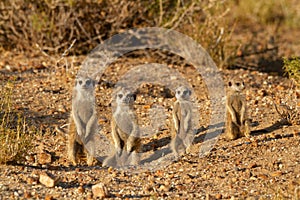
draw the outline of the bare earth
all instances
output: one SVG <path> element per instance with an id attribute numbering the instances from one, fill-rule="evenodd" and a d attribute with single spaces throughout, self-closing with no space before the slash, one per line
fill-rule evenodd
<path id="1" fill-rule="evenodd" d="M 238 69 L 232 70 L 224 70 L 220 73 L 225 83 L 233 76 L 240 76 L 245 79 L 246 87 L 245 93 L 249 110 L 249 116 L 252 122 L 252 138 L 242 138 L 232 141 L 227 141 L 222 133 L 211 151 L 200 158 L 199 153 L 209 124 L 210 110 L 210 104 L 205 84 L 193 67 L 172 65 L 171 67 L 178 70 L 188 81 L 195 91 L 194 100 L 199 106 L 199 125 L 197 134 L 190 153 L 183 156 L 177 161 L 172 161 L 165 165 L 158 163 L 160 167 L 150 170 L 144 170 L 137 173 L 112 168 L 102 167 L 100 162 L 95 162 L 95 167 L 87 167 L 84 160 L 77 166 L 72 166 L 66 157 L 66 136 L 54 128 L 67 125 L 71 104 L 71 91 L 76 73 L 84 57 L 70 57 L 64 59 L 68 66 L 54 68 L 49 59 L 42 57 L 34 57 L 29 59 L 9 52 L 4 52 L 0 62 L 0 81 L 15 80 L 15 91 L 14 96 L 15 108 L 25 113 L 31 124 L 43 130 L 43 134 L 37 137 L 34 149 L 28 153 L 25 161 L 17 163 L 0 166 L 0 199 L 23 199 L 27 198 L 40 199 L 96 199 L 92 192 L 92 186 L 98 183 L 103 183 L 109 191 L 108 198 L 127 199 L 139 198 L 150 199 L 275 199 L 295 199 L 300 197 L 300 126 L 290 126 L 279 124 L 280 118 L 273 105 L 272 95 L 275 103 L 286 100 L 290 95 L 290 80 L 280 75 L 271 73 Z M 164 107 L 167 114 L 166 126 L 160 129 L 156 135 L 143 141 L 143 151 L 149 155 L 166 147 L 170 141 L 171 109 L 175 98 L 158 85 L 145 84 L 140 87 L 135 107 L 141 125 L 148 123 L 147 111 L 154 102 Z M 102 127 L 101 134 L 110 139 L 111 94 L 118 77 L 123 74 L 132 66 L 136 65 L 136 60 L 129 60 L 125 63 L 115 63 L 106 71 L 96 89 L 99 118 L 99 123 Z M 54 187 L 49 188 L 39 182 L 40 174 L 45 172 L 58 179 Z"/>

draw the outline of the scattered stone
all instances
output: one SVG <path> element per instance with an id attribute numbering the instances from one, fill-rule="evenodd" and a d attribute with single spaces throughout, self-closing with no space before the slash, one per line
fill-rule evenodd
<path id="1" fill-rule="evenodd" d="M 45 196 L 45 200 L 54 200 L 54 197 L 52 195 L 48 194 Z"/>
<path id="2" fill-rule="evenodd" d="M 37 160 L 38 164 L 39 164 L 43 165 L 48 164 L 52 162 L 51 155 L 48 153 L 45 152 L 37 154 Z"/>
<path id="3" fill-rule="evenodd" d="M 31 193 L 27 191 L 25 191 L 24 194 L 24 198 L 27 199 L 32 197 Z"/>
<path id="4" fill-rule="evenodd" d="M 25 157 L 26 161 L 27 161 L 31 163 L 34 162 L 34 156 L 32 155 L 28 155 Z"/>
<path id="5" fill-rule="evenodd" d="M 85 191 L 85 190 L 82 185 L 80 185 L 77 190 L 77 191 L 79 194 L 83 194 Z"/>
<path id="6" fill-rule="evenodd" d="M 92 186 L 92 189 L 93 197 L 98 197 L 102 199 L 107 197 L 109 196 L 108 189 L 106 187 L 103 183 L 99 183 L 97 184 Z"/>
<path id="7" fill-rule="evenodd" d="M 58 104 L 58 108 L 57 108 L 59 112 L 66 112 L 65 106 L 60 104 L 59 106 Z"/>
<path id="8" fill-rule="evenodd" d="M 93 200 L 93 196 L 91 192 L 88 192 L 87 195 L 86 200 Z"/>
<path id="9" fill-rule="evenodd" d="M 27 184 L 31 185 L 36 184 L 37 184 L 38 181 L 37 178 L 29 177 L 26 179 Z"/>
<path id="10" fill-rule="evenodd" d="M 153 192 L 153 188 L 151 186 L 145 185 L 144 184 L 143 189 L 144 193 L 147 194 L 151 192 L 152 190 Z"/>
<path id="11" fill-rule="evenodd" d="M 52 175 L 51 177 L 47 174 L 46 173 L 42 173 L 41 175 L 40 173 L 39 182 L 47 187 L 54 187 L 58 181 L 58 179 L 55 179 Z"/>
<path id="12" fill-rule="evenodd" d="M 164 192 L 168 192 L 169 190 L 169 186 L 165 185 L 160 185 L 159 190 L 160 191 Z"/>
<path id="13" fill-rule="evenodd" d="M 216 194 L 215 197 L 217 199 L 222 199 L 222 194 Z"/>
<path id="14" fill-rule="evenodd" d="M 98 119 L 98 123 L 101 124 L 103 124 L 109 121 L 106 117 L 102 116 Z"/>
<path id="15" fill-rule="evenodd" d="M 295 137 L 300 136 L 300 132 L 297 131 L 299 130 L 294 130 L 293 135 Z"/>
<path id="16" fill-rule="evenodd" d="M 249 169 L 255 168 L 259 166 L 255 163 L 251 163 L 249 166 Z"/>
<path id="17" fill-rule="evenodd" d="M 264 174 L 260 174 L 258 175 L 257 176 L 257 177 L 263 179 L 263 180 L 267 180 L 268 178 L 268 176 Z"/>
<path id="18" fill-rule="evenodd" d="M 282 172 L 281 171 L 277 171 L 270 174 L 272 177 L 278 177 L 282 175 Z"/>
<path id="19" fill-rule="evenodd" d="M 238 179 L 234 177 L 230 180 L 234 183 L 235 183 L 239 180 Z"/>

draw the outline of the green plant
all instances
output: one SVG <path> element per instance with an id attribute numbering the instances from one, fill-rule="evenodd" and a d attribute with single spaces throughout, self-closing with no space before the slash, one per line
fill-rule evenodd
<path id="1" fill-rule="evenodd" d="M 24 158 L 26 154 L 33 146 L 33 142 L 35 130 L 27 124 L 26 118 L 20 112 L 16 112 L 13 108 L 12 97 L 13 88 L 14 86 L 12 82 L 8 82 L 5 84 L 0 86 L 0 92 L 1 96 L 0 97 L 0 146 L 1 144 L 0 153 L 0 164 L 4 164 L 8 162 L 16 162 L 20 161 Z"/>
<path id="2" fill-rule="evenodd" d="M 298 88 L 299 87 L 300 89 L 300 58 L 295 56 L 291 58 L 283 58 L 284 66 L 284 70 L 289 77 L 290 78 L 294 81 Z"/>

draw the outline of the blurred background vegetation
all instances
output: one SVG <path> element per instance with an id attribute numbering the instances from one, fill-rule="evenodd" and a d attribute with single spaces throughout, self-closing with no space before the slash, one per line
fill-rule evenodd
<path id="1" fill-rule="evenodd" d="M 217 64 L 221 67 L 228 67 L 236 64 L 236 58 L 257 52 L 257 44 L 254 40 L 257 33 L 271 30 L 264 37 L 265 44 L 259 44 L 263 48 L 258 51 L 268 50 L 270 41 L 283 31 L 300 28 L 300 3 L 296 0 L 271 0 L 265 1 L 247 0 L 157 0 L 153 1 L 139 0 L 63 0 L 1 0 L 0 5 L 0 49 L 6 50 L 37 51 L 37 46 L 49 54 L 62 53 L 76 38 L 76 44 L 73 50 L 75 54 L 86 54 L 102 41 L 129 28 L 156 26 L 174 29 L 190 36 L 201 44 L 211 55 Z M 233 35 L 243 35 L 252 34 L 251 45 L 246 39 L 242 42 L 237 37 L 233 39 Z"/>

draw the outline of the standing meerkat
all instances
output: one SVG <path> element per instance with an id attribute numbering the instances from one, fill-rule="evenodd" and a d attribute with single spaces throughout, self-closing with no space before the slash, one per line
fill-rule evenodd
<path id="1" fill-rule="evenodd" d="M 116 97 L 116 108 L 113 114 L 111 121 L 112 136 L 116 150 L 113 155 L 104 160 L 103 164 L 104 166 L 109 165 L 124 165 L 124 162 L 130 163 L 128 164 L 133 165 L 138 164 L 138 154 L 140 150 L 141 143 L 140 138 L 139 128 L 135 114 L 133 110 L 134 94 L 126 88 L 122 88 L 117 92 Z M 122 163 L 118 163 L 118 159 L 120 162 Z"/>
<path id="2" fill-rule="evenodd" d="M 176 157 L 178 157 L 180 148 L 184 147 L 184 151 L 188 151 L 190 146 L 191 145 L 193 141 L 192 118 L 192 102 L 190 101 L 191 91 L 191 90 L 184 86 L 182 86 L 176 89 L 176 91 L 175 98 L 176 96 L 176 101 L 174 104 L 173 110 L 172 114 L 174 123 L 174 130 L 172 135 L 171 148 Z"/>
<path id="3" fill-rule="evenodd" d="M 239 79 L 235 79 L 237 80 L 230 81 L 228 82 L 229 90 L 227 97 L 226 104 L 227 117 L 226 122 L 227 132 L 226 130 L 227 137 L 228 139 L 233 140 L 243 136 L 249 137 L 250 135 L 250 123 L 248 118 L 247 117 L 247 107 L 245 97 L 243 93 L 244 89 L 245 89 L 245 85 L 243 81 Z"/>
<path id="4" fill-rule="evenodd" d="M 93 139 L 94 134 L 98 131 L 98 126 L 97 115 L 95 107 L 95 98 L 94 93 L 95 83 L 92 79 L 84 77 L 77 77 L 75 82 L 75 86 L 73 90 L 72 109 L 70 119 L 69 131 L 68 136 L 68 157 L 75 166 L 77 163 L 77 154 L 79 150 L 84 148 L 87 158 L 87 163 L 90 167 L 93 163 L 94 152 Z"/>

